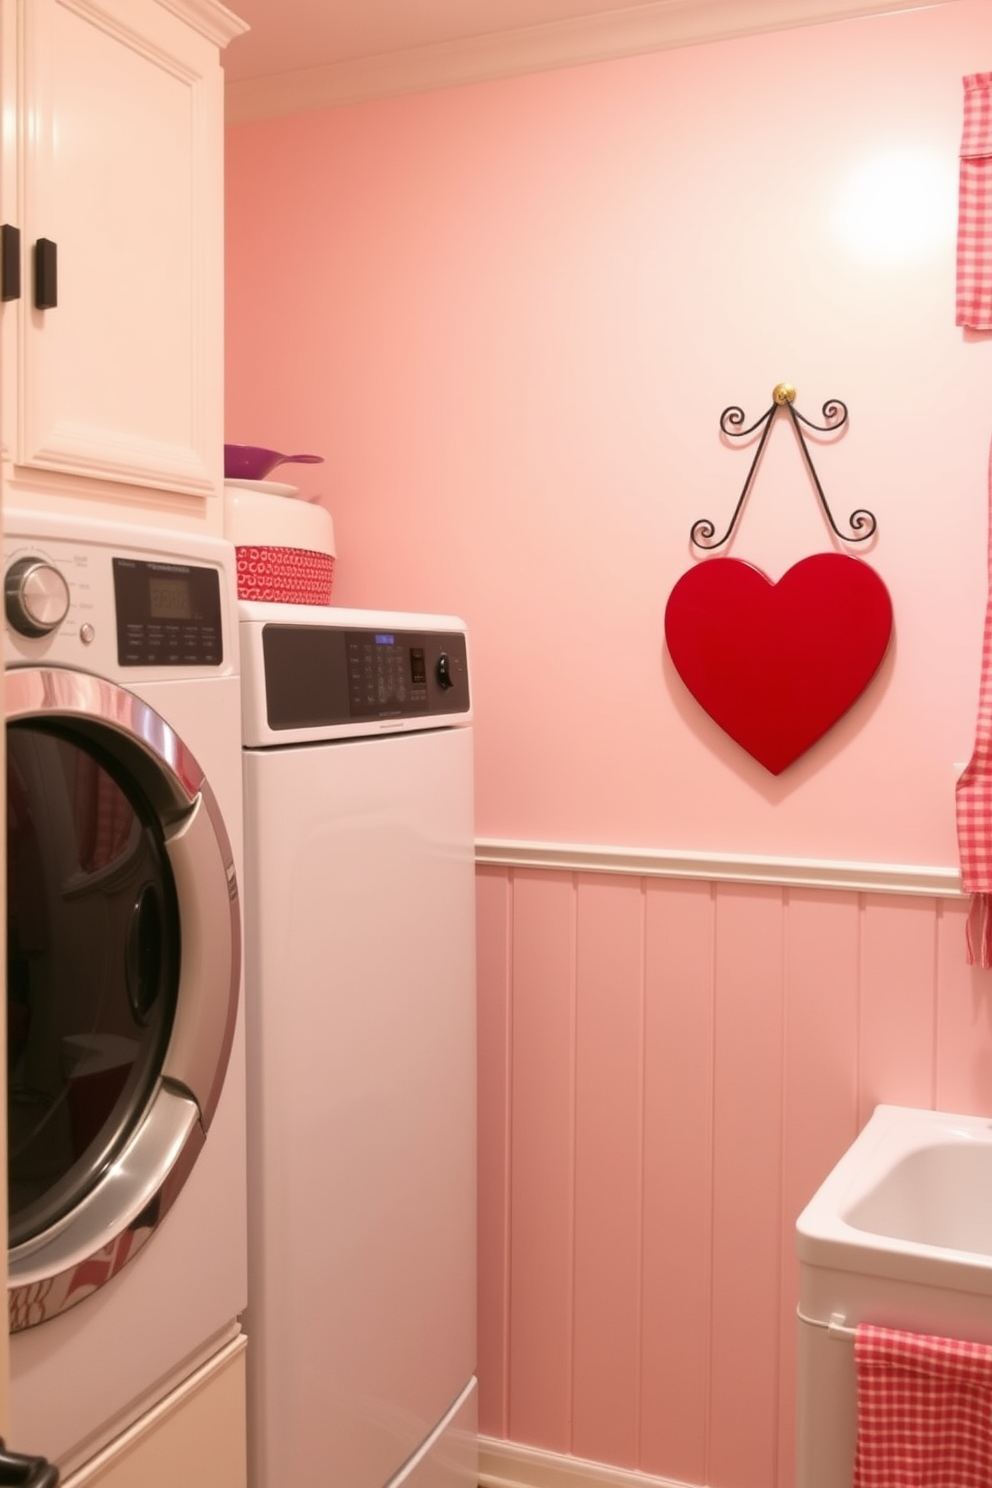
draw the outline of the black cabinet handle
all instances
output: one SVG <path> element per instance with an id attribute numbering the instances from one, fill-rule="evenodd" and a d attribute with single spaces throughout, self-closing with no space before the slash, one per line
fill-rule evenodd
<path id="1" fill-rule="evenodd" d="M 59 1470 L 42 1457 L 25 1455 L 8 1452 L 0 1438 L 0 1488 L 57 1488 L 59 1481 Z"/>
<path id="2" fill-rule="evenodd" d="M 21 298 L 21 273 L 20 252 L 21 236 L 20 229 L 9 224 L 3 224 L 0 228 L 0 300 L 5 302 Z"/>
<path id="3" fill-rule="evenodd" d="M 43 310 L 57 307 L 57 244 L 45 238 L 41 238 L 36 241 L 34 253 L 35 287 L 35 308 Z"/>

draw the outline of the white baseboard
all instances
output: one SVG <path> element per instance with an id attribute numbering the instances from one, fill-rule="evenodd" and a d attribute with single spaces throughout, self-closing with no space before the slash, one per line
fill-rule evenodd
<path id="1" fill-rule="evenodd" d="M 690 1488 L 671 1479 L 615 1468 L 578 1458 L 529 1447 L 506 1441 L 483 1436 L 479 1442 L 479 1488 Z"/>

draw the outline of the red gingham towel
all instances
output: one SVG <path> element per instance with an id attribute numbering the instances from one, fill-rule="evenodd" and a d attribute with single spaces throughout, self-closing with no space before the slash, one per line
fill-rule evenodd
<path id="1" fill-rule="evenodd" d="M 985 967 L 992 967 L 992 460 L 990 456 L 989 487 L 989 597 L 985 619 L 977 732 L 972 757 L 956 786 L 957 829 L 963 888 L 973 896 L 967 928 L 967 961 Z M 992 330 L 992 73 L 976 73 L 964 78 L 964 117 L 960 165 L 956 324 L 980 330 Z"/>
<path id="2" fill-rule="evenodd" d="M 964 78 L 964 122 L 959 169 L 959 205 L 957 254 L 956 324 L 979 330 L 992 330 L 992 73 L 974 74 Z"/>
<path id="3" fill-rule="evenodd" d="M 967 926 L 967 961 L 985 967 L 992 967 L 992 456 L 990 452 L 989 477 L 989 592 L 984 629 L 976 736 L 972 756 L 956 785 L 956 815 L 962 886 L 973 898 Z"/>
<path id="4" fill-rule="evenodd" d="M 992 1346 L 863 1325 L 856 1328 L 855 1347 L 858 1420 L 854 1488 L 988 1488 L 992 1481 Z"/>

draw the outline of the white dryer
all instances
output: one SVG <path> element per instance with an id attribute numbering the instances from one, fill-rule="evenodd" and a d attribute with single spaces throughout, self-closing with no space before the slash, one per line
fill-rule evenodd
<path id="1" fill-rule="evenodd" d="M 476 1488 L 476 1062 L 472 717 L 466 635 L 461 621 L 444 617 L 242 602 L 240 607 L 245 714 L 246 972 L 249 1111 L 249 1484 L 258 1488 L 315 1482 L 333 1488 Z"/>
<path id="2" fill-rule="evenodd" d="M 7 510 L 4 515 L 6 744 L 7 754 L 9 1122 L 11 1397 L 10 1447 L 72 1469 L 240 1335 L 239 1315 L 246 1302 L 245 1105 L 240 896 L 242 825 L 239 649 L 232 548 L 215 538 Z"/>

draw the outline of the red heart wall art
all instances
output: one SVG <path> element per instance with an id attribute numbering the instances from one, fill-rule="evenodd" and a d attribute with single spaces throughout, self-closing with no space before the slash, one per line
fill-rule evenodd
<path id="1" fill-rule="evenodd" d="M 723 730 L 774 775 L 780 774 L 829 730 L 856 701 L 876 673 L 892 635 L 892 606 L 886 586 L 871 567 L 850 555 L 834 552 L 817 554 L 798 562 L 775 584 L 750 563 L 730 558 L 709 559 L 683 575 L 673 588 L 666 607 L 665 634 L 672 661 L 690 693 Z"/>

